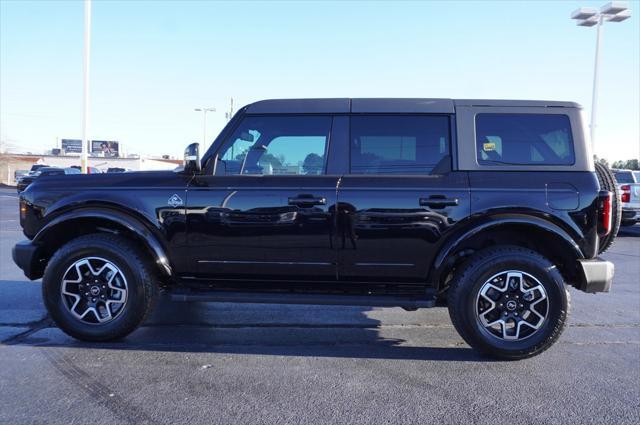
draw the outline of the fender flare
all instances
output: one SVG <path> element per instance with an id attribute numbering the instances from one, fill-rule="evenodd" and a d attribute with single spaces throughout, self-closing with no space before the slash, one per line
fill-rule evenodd
<path id="1" fill-rule="evenodd" d="M 494 216 L 482 223 L 477 223 L 463 232 L 455 235 L 451 237 L 444 243 L 434 261 L 431 269 L 434 271 L 434 275 L 438 278 L 446 263 L 447 259 L 463 243 L 470 238 L 486 230 L 511 225 L 526 226 L 541 230 L 561 239 L 575 256 L 577 260 L 586 258 L 575 240 L 563 229 L 557 225 L 547 220 L 537 217 L 517 215 L 506 215 Z"/>
<path id="2" fill-rule="evenodd" d="M 104 207 L 83 207 L 70 211 L 65 212 L 50 221 L 38 231 L 32 240 L 34 244 L 39 244 L 46 238 L 48 233 L 59 226 L 73 220 L 87 218 L 96 218 L 113 222 L 125 228 L 139 237 L 147 246 L 154 258 L 154 260 L 160 271 L 167 276 L 171 277 L 173 273 L 166 251 L 159 239 L 141 220 L 119 211 Z"/>

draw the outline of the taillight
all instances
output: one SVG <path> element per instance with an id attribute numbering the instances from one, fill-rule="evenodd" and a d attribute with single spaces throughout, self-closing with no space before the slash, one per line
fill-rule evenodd
<path id="1" fill-rule="evenodd" d="M 622 185 L 620 188 L 622 192 L 621 195 L 621 202 L 626 203 L 630 202 L 631 192 L 631 186 L 629 185 Z"/>
<path id="2" fill-rule="evenodd" d="M 611 230 L 612 218 L 612 193 L 608 191 L 601 191 L 598 198 L 599 200 L 598 210 L 599 214 L 599 232 L 600 236 L 605 236 L 609 234 Z"/>

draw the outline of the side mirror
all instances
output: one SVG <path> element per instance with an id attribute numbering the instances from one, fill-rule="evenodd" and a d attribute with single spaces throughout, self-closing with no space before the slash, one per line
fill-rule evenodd
<path id="1" fill-rule="evenodd" d="M 199 174 L 201 170 L 201 166 L 199 150 L 199 143 L 193 143 L 188 145 L 184 152 L 184 173 L 189 174 Z"/>

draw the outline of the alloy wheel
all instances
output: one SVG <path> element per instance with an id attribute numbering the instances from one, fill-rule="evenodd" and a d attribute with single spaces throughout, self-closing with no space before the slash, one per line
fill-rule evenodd
<path id="1" fill-rule="evenodd" d="M 476 299 L 476 316 L 484 331 L 496 338 L 509 341 L 519 341 L 530 337 L 538 331 L 546 320 L 549 309 L 549 302 L 546 290 L 540 281 L 530 274 L 515 269 L 498 273 L 487 280 L 481 287 Z"/>
<path id="2" fill-rule="evenodd" d="M 63 276 L 61 290 L 63 302 L 68 311 L 76 318 L 84 323 L 93 324 L 103 324 L 111 321 L 121 314 L 125 307 L 127 299 L 127 281 L 121 270 L 113 263 L 103 258 L 97 257 L 86 257 L 76 261 L 68 268 Z"/>

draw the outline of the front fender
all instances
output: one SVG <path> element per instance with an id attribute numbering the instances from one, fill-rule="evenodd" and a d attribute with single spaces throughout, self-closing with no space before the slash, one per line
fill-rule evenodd
<path id="1" fill-rule="evenodd" d="M 84 207 L 62 213 L 44 225 L 33 238 L 33 244 L 42 244 L 49 234 L 62 226 L 69 224 L 73 221 L 84 219 L 97 219 L 118 224 L 134 234 L 148 247 L 161 271 L 167 276 L 172 276 L 172 269 L 166 251 L 159 238 L 143 221 L 117 210 L 106 207 Z"/>

